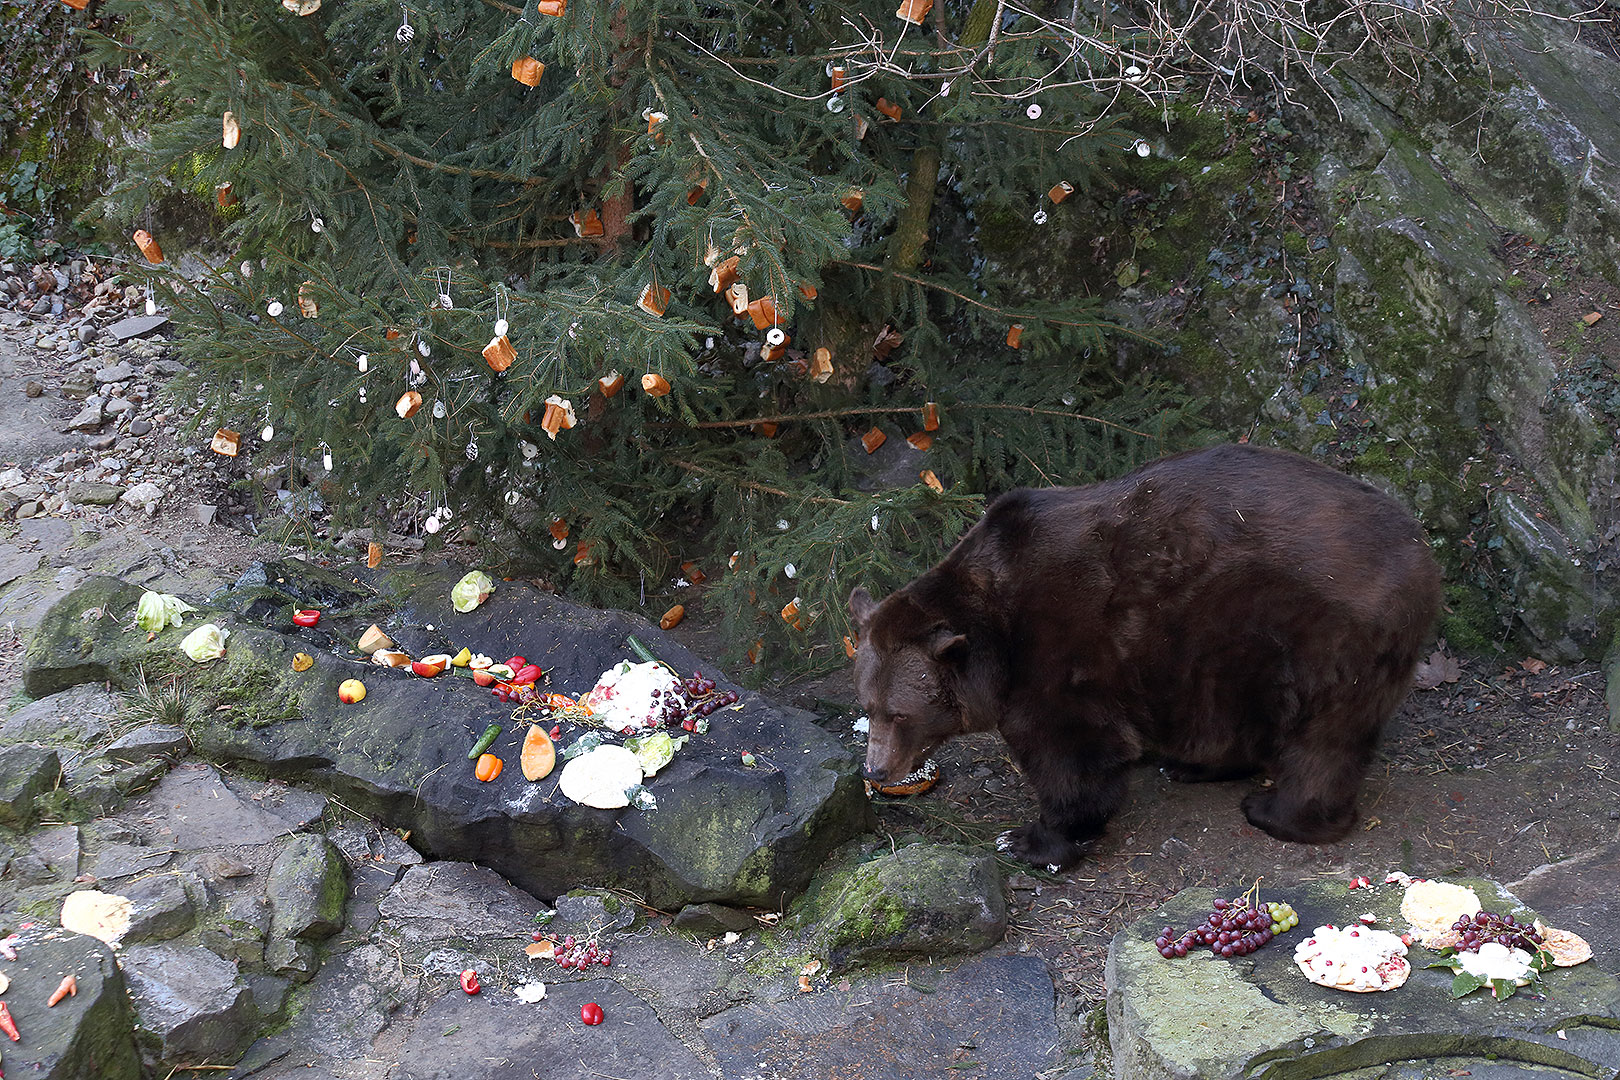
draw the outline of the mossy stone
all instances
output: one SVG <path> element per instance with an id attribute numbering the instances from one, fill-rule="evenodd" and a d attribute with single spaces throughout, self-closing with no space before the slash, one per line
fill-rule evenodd
<path id="1" fill-rule="evenodd" d="M 864 861 L 854 861 L 823 875 L 790 912 L 789 925 L 803 932 L 811 950 L 827 957 L 831 969 L 841 970 L 919 955 L 957 954 L 982 950 L 1000 941 L 1006 930 L 1007 913 L 1000 870 L 990 854 L 956 845 L 919 842 Z"/>

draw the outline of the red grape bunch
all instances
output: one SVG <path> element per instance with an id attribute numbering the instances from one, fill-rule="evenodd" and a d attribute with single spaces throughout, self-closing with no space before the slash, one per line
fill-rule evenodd
<path id="1" fill-rule="evenodd" d="M 1297 915 L 1288 904 L 1268 904 L 1265 909 L 1251 908 L 1247 896 L 1235 900 L 1217 899 L 1203 922 L 1176 938 L 1170 926 L 1163 927 L 1154 943 L 1164 958 L 1185 957 L 1189 950 L 1201 945 L 1222 957 L 1244 956 L 1255 951 L 1285 929 L 1297 924 Z"/>
<path id="2" fill-rule="evenodd" d="M 1484 943 L 1495 942 L 1511 948 L 1519 948 L 1533 954 L 1544 945 L 1544 937 L 1533 926 L 1516 921 L 1512 915 L 1502 915 L 1481 911 L 1471 916 L 1465 915 L 1458 917 L 1451 929 L 1461 936 L 1457 948 L 1462 952 L 1476 952 Z"/>
<path id="3" fill-rule="evenodd" d="M 699 724 L 715 710 L 736 703 L 739 699 L 737 692 L 730 690 L 717 693 L 716 683 L 699 672 L 682 682 L 682 687 L 687 699 L 681 726 L 688 732 L 698 730 Z"/>

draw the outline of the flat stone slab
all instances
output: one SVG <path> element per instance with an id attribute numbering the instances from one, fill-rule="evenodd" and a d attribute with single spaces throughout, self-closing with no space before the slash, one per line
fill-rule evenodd
<path id="1" fill-rule="evenodd" d="M 149 873 L 167 866 L 176 854 L 173 849 L 166 847 L 141 846 L 121 843 L 111 843 L 100 846 L 91 858 L 87 871 L 99 881 L 107 882 Z"/>
<path id="2" fill-rule="evenodd" d="M 107 757 L 115 760 L 133 762 L 145 761 L 153 757 L 173 757 L 182 756 L 189 751 L 189 741 L 183 729 L 177 725 L 146 724 L 132 730 L 108 745 L 104 752 Z"/>
<path id="3" fill-rule="evenodd" d="M 134 338 L 147 336 L 166 325 L 169 321 L 166 315 L 140 315 L 127 317 L 110 324 L 102 332 L 113 337 L 119 344 Z"/>
<path id="4" fill-rule="evenodd" d="M 548 984 L 546 998 L 535 1004 L 524 1004 L 509 992 L 491 990 L 472 997 L 457 990 L 443 995 L 419 1018 L 400 1052 L 396 1080 L 464 1080 L 472 1075 L 484 1080 L 601 1080 L 604 1076 L 641 1080 L 712 1080 L 713 1074 L 701 1060 L 662 1025 L 649 1003 L 610 980 Z M 580 1008 L 590 1001 L 600 1005 L 605 1016 L 601 1025 L 588 1027 L 580 1023 Z M 727 1072 L 740 1079 L 755 1072 Z"/>
<path id="5" fill-rule="evenodd" d="M 1541 912 L 1551 925 L 1562 927 L 1604 927 L 1604 933 L 1583 933 L 1593 950 L 1593 963 L 1610 972 L 1620 972 L 1620 936 L 1614 931 L 1620 924 L 1620 844 L 1608 844 L 1580 855 L 1537 868 L 1523 878 L 1509 885 L 1509 889 L 1529 906 Z"/>
<path id="6" fill-rule="evenodd" d="M 1355 994 L 1309 984 L 1293 961 L 1293 948 L 1321 924 L 1348 925 L 1364 912 L 1376 916 L 1376 927 L 1399 933 L 1407 928 L 1398 911 L 1405 892 L 1398 884 L 1348 892 L 1341 881 L 1320 881 L 1301 888 L 1268 891 L 1262 899 L 1290 902 L 1299 913 L 1300 925 L 1244 959 L 1220 959 L 1203 947 L 1183 958 L 1165 960 L 1152 942 L 1165 924 L 1180 931 L 1201 922 L 1216 894 L 1208 889 L 1185 890 L 1114 937 L 1107 962 L 1109 1037 L 1117 1080 L 1217 1080 L 1262 1075 L 1320 1077 L 1418 1059 L 1445 1063 L 1426 1075 L 1445 1075 L 1474 1061 L 1535 1065 L 1586 1076 L 1613 1076 L 1620 1057 L 1620 981 L 1593 962 L 1544 974 L 1545 992 L 1522 991 L 1499 1003 L 1485 990 L 1453 999 L 1451 971 L 1426 967 L 1440 956 L 1414 943 L 1407 955 L 1413 969 L 1405 985 L 1391 991 Z M 1487 910 L 1523 918 L 1533 913 L 1496 883 L 1457 878 L 1448 880 L 1474 888 Z M 1582 926 L 1554 923 L 1581 934 Z"/>
<path id="7" fill-rule="evenodd" d="M 486 936 L 509 936 L 534 928 L 534 917 L 544 908 L 535 898 L 503 881 L 493 870 L 461 862 L 437 861 L 409 867 L 379 903 L 379 913 L 408 941 L 420 942 L 447 939 L 471 939 Z"/>
<path id="8" fill-rule="evenodd" d="M 1061 1065 L 1053 983 L 1043 960 L 1027 955 L 992 955 L 972 958 L 946 971 L 929 968 L 908 969 L 904 979 L 892 972 L 853 979 L 816 992 L 733 1007 L 700 1023 L 704 1040 L 718 1058 L 724 1076 L 817 1080 L 912 1080 L 919 1077 L 1037 1077 Z"/>
<path id="9" fill-rule="evenodd" d="M 70 881 L 79 874 L 79 863 L 81 850 L 79 828 L 74 825 L 63 825 L 35 829 L 26 836 L 27 849 L 38 859 L 55 879 Z"/>
<path id="10" fill-rule="evenodd" d="M 237 794 L 212 765 L 189 761 L 168 772 L 155 788 L 143 798 L 144 803 L 161 812 L 167 832 L 159 831 L 160 838 L 169 846 L 182 851 L 195 851 L 218 847 L 267 843 L 292 832 L 293 828 L 286 819 Z"/>

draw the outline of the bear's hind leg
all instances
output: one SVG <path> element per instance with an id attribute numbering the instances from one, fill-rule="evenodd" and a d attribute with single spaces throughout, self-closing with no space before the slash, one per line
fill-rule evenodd
<path id="1" fill-rule="evenodd" d="M 1364 718 L 1319 717 L 1308 727 L 1319 735 L 1301 734 L 1277 755 L 1274 787 L 1249 794 L 1242 802 L 1243 813 L 1254 826 L 1283 841 L 1313 844 L 1336 842 L 1348 834 L 1356 821 L 1359 790 L 1375 750 L 1378 727 L 1369 728 Z"/>

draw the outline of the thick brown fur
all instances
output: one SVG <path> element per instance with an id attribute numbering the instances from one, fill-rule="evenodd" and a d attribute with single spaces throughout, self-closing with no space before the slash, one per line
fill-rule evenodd
<path id="1" fill-rule="evenodd" d="M 1004 847 L 1034 864 L 1067 866 L 1081 856 L 1125 797 L 1128 765 L 1155 753 L 1179 780 L 1222 779 L 1268 771 L 1275 784 L 1245 797 L 1242 810 L 1252 824 L 1283 840 L 1318 844 L 1343 838 L 1355 821 L 1358 791 L 1384 726 L 1406 695 L 1441 602 L 1441 577 L 1419 525 L 1397 502 L 1371 486 L 1288 452 L 1232 445 L 1170 456 L 1119 479 L 1086 487 L 1012 491 L 997 499 L 940 564 L 878 604 L 861 588 L 849 598 L 860 641 L 855 660 L 856 691 L 871 720 L 866 774 L 875 781 L 896 781 L 954 733 L 999 729 L 1040 800 L 1039 819 L 1004 836 Z"/>

